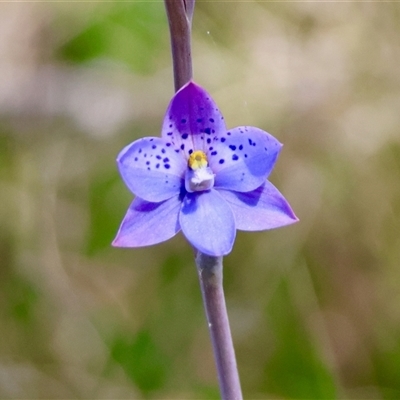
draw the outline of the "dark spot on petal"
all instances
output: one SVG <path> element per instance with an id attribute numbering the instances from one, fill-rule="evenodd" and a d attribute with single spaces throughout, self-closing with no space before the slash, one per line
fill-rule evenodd
<path id="1" fill-rule="evenodd" d="M 224 159 L 220 159 L 219 162 L 219 164 L 222 164 L 226 161 Z"/>
<path id="2" fill-rule="evenodd" d="M 184 150 L 185 146 L 184 144 L 181 144 L 180 149 L 183 150 Z"/>
<path id="3" fill-rule="evenodd" d="M 172 136 L 173 134 L 172 130 L 171 132 L 168 132 L 167 134 L 168 136 Z"/>
<path id="4" fill-rule="evenodd" d="M 246 154 L 243 156 L 246 158 L 249 156 Z"/>
<path id="5" fill-rule="evenodd" d="M 215 129 L 212 129 L 211 132 L 214 133 L 215 133 Z"/>
<path id="6" fill-rule="evenodd" d="M 213 141 L 209 138 L 207 140 L 208 145 L 209 144 Z"/>
<path id="7" fill-rule="evenodd" d="M 158 162 L 156 165 L 157 170 L 160 166 L 160 164 Z"/>
<path id="8" fill-rule="evenodd" d="M 189 153 L 189 155 L 193 153 L 193 149 L 190 149 L 188 153 Z"/>
<path id="9" fill-rule="evenodd" d="M 249 137 L 248 141 L 250 145 L 253 145 L 253 143 L 251 139 Z"/>
<path id="10" fill-rule="evenodd" d="M 236 150 L 236 146 L 234 145 L 229 145 L 229 148 L 234 151 Z"/>
<path id="11" fill-rule="evenodd" d="M 212 151 L 211 154 L 213 156 L 217 155 L 217 151 Z"/>
<path id="12" fill-rule="evenodd" d="M 159 155 L 157 155 L 156 158 L 160 160 L 162 157 Z"/>
<path id="13" fill-rule="evenodd" d="M 183 135 L 182 133 L 182 139 L 187 139 L 188 137 L 188 133 L 184 133 Z"/>
<path id="14" fill-rule="evenodd" d="M 160 151 L 164 154 L 167 152 L 165 151 L 167 150 L 163 149 Z"/>
<path id="15" fill-rule="evenodd" d="M 139 154 L 142 153 L 142 149 L 140 148 L 138 152 Z"/>
<path id="16" fill-rule="evenodd" d="M 166 146 L 169 147 L 171 146 L 171 143 L 166 143 Z"/>
<path id="17" fill-rule="evenodd" d="M 147 160 L 146 165 L 150 165 L 150 161 L 148 161 Z"/>
<path id="18" fill-rule="evenodd" d="M 197 123 L 201 123 L 202 122 L 202 118 L 198 118 L 196 121 Z"/>
<path id="19" fill-rule="evenodd" d="M 164 164 L 164 167 L 167 169 L 171 168 L 170 167 L 170 165 L 168 164 Z"/>
<path id="20" fill-rule="evenodd" d="M 230 136 L 231 134 L 231 132 L 227 132 L 227 135 Z"/>
<path id="21" fill-rule="evenodd" d="M 239 158 L 235 153 L 232 157 L 232 160 L 235 161 L 239 159 Z"/>
<path id="22" fill-rule="evenodd" d="M 213 149 L 213 147 L 209 147 L 209 150 L 212 151 Z"/>
<path id="23" fill-rule="evenodd" d="M 226 138 L 222 138 L 220 139 L 222 143 L 226 141 Z"/>
<path id="24" fill-rule="evenodd" d="M 181 119 L 181 123 L 184 124 L 186 123 L 186 119 Z"/>
<path id="25" fill-rule="evenodd" d="M 240 145 L 239 148 L 239 150 L 243 150 L 243 145 Z"/>
<path id="26" fill-rule="evenodd" d="M 167 157 L 163 159 L 163 161 L 164 163 L 169 162 L 169 157 L 168 159 Z"/>
<path id="27" fill-rule="evenodd" d="M 214 123 L 214 119 L 212 118 L 211 118 L 208 120 L 212 123 Z"/>
<path id="28" fill-rule="evenodd" d="M 170 123 L 169 128 L 172 128 L 174 126 L 171 124 Z"/>
<path id="29" fill-rule="evenodd" d="M 135 156 L 134 161 L 138 161 L 138 157 L 136 157 Z"/>
<path id="30" fill-rule="evenodd" d="M 204 132 L 207 134 L 211 134 L 211 129 L 210 128 L 206 128 L 205 130 L 204 128 Z"/>

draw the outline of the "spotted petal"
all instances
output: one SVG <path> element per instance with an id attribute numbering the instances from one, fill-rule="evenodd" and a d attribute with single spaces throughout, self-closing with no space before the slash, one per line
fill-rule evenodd
<path id="1" fill-rule="evenodd" d="M 190 193 L 185 196 L 179 218 L 183 234 L 196 249 L 206 254 L 213 256 L 221 256 L 229 253 L 232 248 L 236 234 L 234 216 L 227 202 L 222 198 L 218 192 L 214 190 L 204 192 Z"/>
<path id="2" fill-rule="evenodd" d="M 159 203 L 151 203 L 137 197 L 132 202 L 122 222 L 116 237 L 113 242 L 113 246 L 120 247 L 137 247 L 146 246 L 159 243 L 168 240 L 180 231 L 180 227 L 178 217 L 181 206 L 181 201 L 177 195 L 167 200 Z"/>
<path id="3" fill-rule="evenodd" d="M 167 141 L 171 142 L 173 146 L 183 152 L 187 159 L 190 150 L 203 150 L 208 142 L 210 143 L 215 135 L 226 131 L 225 122 L 217 106 L 211 97 L 204 89 L 192 82 L 190 82 L 177 92 L 171 101 L 165 115 L 162 130 L 162 137 Z"/>
<path id="4" fill-rule="evenodd" d="M 207 150 L 208 160 L 211 168 L 216 175 L 215 182 L 215 187 L 218 188 L 232 190 L 240 192 L 246 192 L 251 191 L 262 185 L 272 170 L 282 146 L 280 142 L 268 133 L 258 128 L 245 126 L 235 128 L 227 132 L 223 135 L 218 136 L 218 140 L 213 143 L 212 148 Z"/>
<path id="5" fill-rule="evenodd" d="M 117 162 L 122 178 L 130 190 L 139 197 L 150 202 L 159 202 L 167 199 L 179 193 L 183 184 L 184 172 L 186 168 L 186 164 L 181 155 L 176 152 L 172 147 L 167 145 L 161 138 L 155 138 L 147 137 L 136 141 L 124 148 L 117 158 Z"/>
<path id="6" fill-rule="evenodd" d="M 267 180 L 262 186 L 253 191 L 245 193 L 233 192 L 224 190 L 220 190 L 220 194 L 229 204 L 235 216 L 236 228 L 240 230 L 251 231 L 256 231 L 276 228 L 291 224 L 298 221 L 298 220 L 287 201 L 283 196 L 275 187 L 275 186 Z"/>

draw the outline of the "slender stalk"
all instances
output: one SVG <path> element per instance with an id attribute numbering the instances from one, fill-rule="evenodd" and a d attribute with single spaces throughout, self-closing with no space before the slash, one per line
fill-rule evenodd
<path id="1" fill-rule="evenodd" d="M 196 262 L 204 304 L 215 357 L 222 399 L 227 400 L 241 400 L 242 396 L 234 349 L 232 340 L 226 307 L 223 288 L 223 272 L 222 257 L 213 257 L 198 252 Z"/>
<path id="2" fill-rule="evenodd" d="M 222 400 L 241 400 L 242 396 L 234 349 L 230 329 L 223 289 L 223 270 L 222 257 L 212 257 L 198 252 L 196 262 L 205 309 L 215 357 Z M 169 23 L 173 63 L 175 90 L 176 92 L 192 78 L 191 39 L 191 23 L 194 10 L 195 0 L 164 0 Z"/>
<path id="3" fill-rule="evenodd" d="M 182 0 L 184 1 L 186 13 L 191 24 L 194 11 L 195 4 L 195 0 Z"/>
<path id="4" fill-rule="evenodd" d="M 192 77 L 191 39 L 191 22 L 194 9 L 194 0 L 165 0 L 165 5 L 169 24 L 171 43 L 174 75 L 175 91 L 177 91 L 189 81 Z"/>

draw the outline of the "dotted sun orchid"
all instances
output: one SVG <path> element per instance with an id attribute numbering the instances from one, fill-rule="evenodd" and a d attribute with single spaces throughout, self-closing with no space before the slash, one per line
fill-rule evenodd
<path id="1" fill-rule="evenodd" d="M 267 179 L 272 170 L 282 146 L 273 136 L 258 128 L 245 126 L 227 130 L 223 117 L 214 101 L 205 90 L 191 81 L 179 90 L 171 100 L 163 121 L 161 137 L 146 137 L 135 141 L 124 148 L 118 156 L 117 161 L 120 173 L 127 187 L 136 195 L 123 220 L 113 245 L 119 247 L 138 247 L 156 244 L 169 239 L 181 231 L 189 242 L 199 251 L 210 256 L 222 256 L 228 254 L 232 249 L 237 230 L 256 231 L 280 227 L 296 222 L 297 218 L 283 196 Z"/>

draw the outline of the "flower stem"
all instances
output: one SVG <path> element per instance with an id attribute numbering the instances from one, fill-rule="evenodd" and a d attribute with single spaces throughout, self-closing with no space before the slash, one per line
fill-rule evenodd
<path id="1" fill-rule="evenodd" d="M 223 272 L 222 257 L 214 257 L 198 252 L 196 262 L 206 314 L 212 342 L 217 369 L 222 399 L 227 400 L 238 400 L 242 399 L 241 387 L 237 368 L 235 354 L 230 329 L 223 289 Z"/>
<path id="2" fill-rule="evenodd" d="M 192 77 L 191 41 L 191 24 L 194 8 L 195 0 L 164 0 L 168 19 L 170 32 L 172 53 L 174 77 L 175 91 L 177 91 L 189 81 Z"/>
<path id="3" fill-rule="evenodd" d="M 222 257 L 214 257 L 198 252 L 196 261 L 202 294 L 215 357 L 222 400 L 241 400 L 242 396 L 240 383 L 225 301 L 223 289 L 223 270 Z M 191 23 L 194 10 L 195 0 L 164 0 L 169 24 L 171 41 L 175 89 L 176 92 L 192 78 L 191 39 Z"/>

